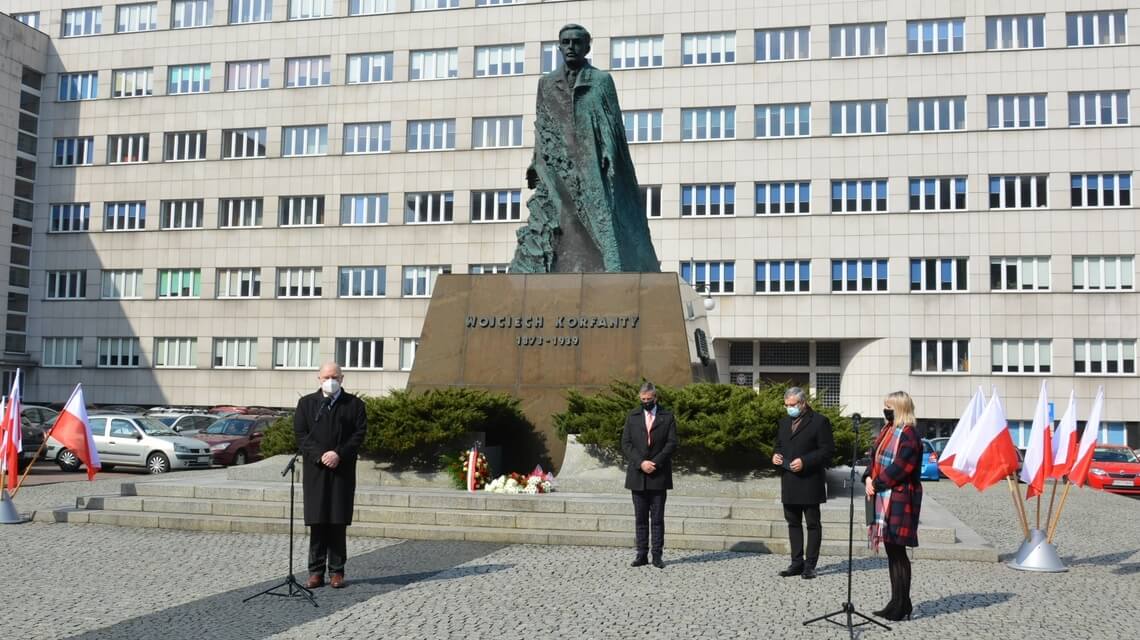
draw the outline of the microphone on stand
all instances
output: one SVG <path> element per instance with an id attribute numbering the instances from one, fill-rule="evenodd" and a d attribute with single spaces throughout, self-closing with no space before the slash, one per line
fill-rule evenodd
<path id="1" fill-rule="evenodd" d="M 328 413 L 331 408 L 333 398 L 331 396 L 323 398 L 317 414 L 315 418 L 315 422 L 320 422 L 321 419 Z"/>

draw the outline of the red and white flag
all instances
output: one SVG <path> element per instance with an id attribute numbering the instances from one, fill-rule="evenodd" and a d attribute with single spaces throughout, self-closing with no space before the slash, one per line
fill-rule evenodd
<path id="1" fill-rule="evenodd" d="M 970 479 L 969 475 L 954 468 L 955 459 L 963 453 L 965 445 L 969 440 L 970 434 L 985 406 L 985 397 L 980 385 L 960 418 L 952 434 L 940 456 L 938 465 L 941 472 L 960 487 L 968 483 Z"/>
<path id="2" fill-rule="evenodd" d="M 477 488 L 476 486 L 478 454 L 477 444 L 469 451 L 466 482 L 468 492 L 475 492 Z"/>
<path id="3" fill-rule="evenodd" d="M 982 491 L 1017 471 L 1018 463 L 1017 451 L 1009 432 L 1005 413 L 996 389 L 971 433 L 970 442 L 965 452 L 956 458 L 954 468 L 969 475 L 972 483 L 978 491 Z"/>
<path id="4" fill-rule="evenodd" d="M 1039 397 L 1035 411 L 1027 449 L 1020 477 L 1028 486 L 1026 495 L 1027 499 L 1040 495 L 1044 492 L 1045 480 L 1051 475 L 1053 454 L 1052 445 L 1052 422 L 1049 418 L 1048 403 L 1045 381 L 1042 381 Z"/>
<path id="5" fill-rule="evenodd" d="M 7 486 L 11 488 L 16 487 L 19 477 L 19 459 L 22 448 L 22 436 L 20 390 L 20 371 L 17 370 L 8 398 L 0 410 L 0 456 L 0 472 L 8 476 Z"/>
<path id="6" fill-rule="evenodd" d="M 1053 453 L 1053 466 L 1050 474 L 1050 478 L 1060 478 L 1068 474 L 1076 458 L 1078 449 L 1077 428 L 1077 415 L 1075 391 L 1071 391 L 1068 407 L 1063 415 L 1052 439 Z"/>
<path id="7" fill-rule="evenodd" d="M 1103 387 L 1099 387 L 1097 394 L 1083 433 L 1081 437 L 1072 468 L 1068 475 L 1070 483 L 1080 486 L 1086 485 L 1099 433 L 1104 401 Z"/>
<path id="8" fill-rule="evenodd" d="M 101 465 L 95 443 L 90 428 L 81 383 L 77 385 L 66 405 L 45 437 L 50 436 L 73 453 L 85 465 L 89 481 L 101 469 Z"/>

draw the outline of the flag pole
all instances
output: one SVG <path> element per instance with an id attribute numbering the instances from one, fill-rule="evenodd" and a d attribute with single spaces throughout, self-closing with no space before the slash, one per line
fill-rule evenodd
<path id="1" fill-rule="evenodd" d="M 1007 480 L 1012 498 L 1023 530 L 1024 538 L 1029 540 L 1029 530 L 1027 517 L 1023 510 L 1023 506 L 1021 501 L 1019 492 L 1015 487 L 1013 481 L 1013 474 L 1007 475 Z"/>
<path id="2" fill-rule="evenodd" d="M 1053 485 L 1046 520 L 1046 528 L 1051 530 L 1052 526 L 1053 511 L 1056 498 L 1058 481 L 1057 478 L 1053 478 Z"/>
<path id="3" fill-rule="evenodd" d="M 31 470 L 36 461 L 38 461 L 47 444 L 48 438 L 47 432 L 45 432 L 43 441 L 40 446 L 20 477 L 18 482 L 12 491 L 11 496 L 15 497 L 19 490 L 23 485 L 24 481 Z"/>
<path id="4" fill-rule="evenodd" d="M 1041 530 L 1041 496 L 1039 493 L 1036 497 L 1036 524 L 1035 528 L 1038 530 Z"/>
<path id="5" fill-rule="evenodd" d="M 1047 537 L 1047 542 L 1052 543 L 1061 514 L 1071 487 L 1073 486 L 1071 482 L 1065 486 L 1057 512 Z"/>

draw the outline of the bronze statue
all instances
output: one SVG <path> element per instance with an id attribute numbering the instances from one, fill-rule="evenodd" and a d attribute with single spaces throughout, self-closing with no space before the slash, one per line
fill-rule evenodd
<path id="1" fill-rule="evenodd" d="M 626 139 L 626 134 L 615 87 L 611 75 L 590 65 L 586 59 L 592 40 L 586 28 L 572 23 L 560 29 L 558 45 L 565 63 L 540 79 L 537 96 L 534 157 L 526 175 L 528 187 L 536 191 L 528 201 L 529 221 L 517 231 L 518 246 L 509 271 L 519 273 L 567 272 L 659 272 L 659 268 Z"/>

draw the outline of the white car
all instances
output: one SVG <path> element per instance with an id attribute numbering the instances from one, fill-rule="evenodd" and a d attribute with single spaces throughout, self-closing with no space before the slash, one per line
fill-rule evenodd
<path id="1" fill-rule="evenodd" d="M 89 422 L 102 467 L 106 470 L 119 466 L 141 467 L 153 474 L 160 474 L 172 470 L 210 467 L 212 458 L 209 445 L 199 440 L 181 436 L 166 425 L 156 419 L 139 415 L 89 415 Z M 82 464 L 76 455 L 49 436 L 45 459 L 55 461 L 63 471 L 77 471 Z"/>

